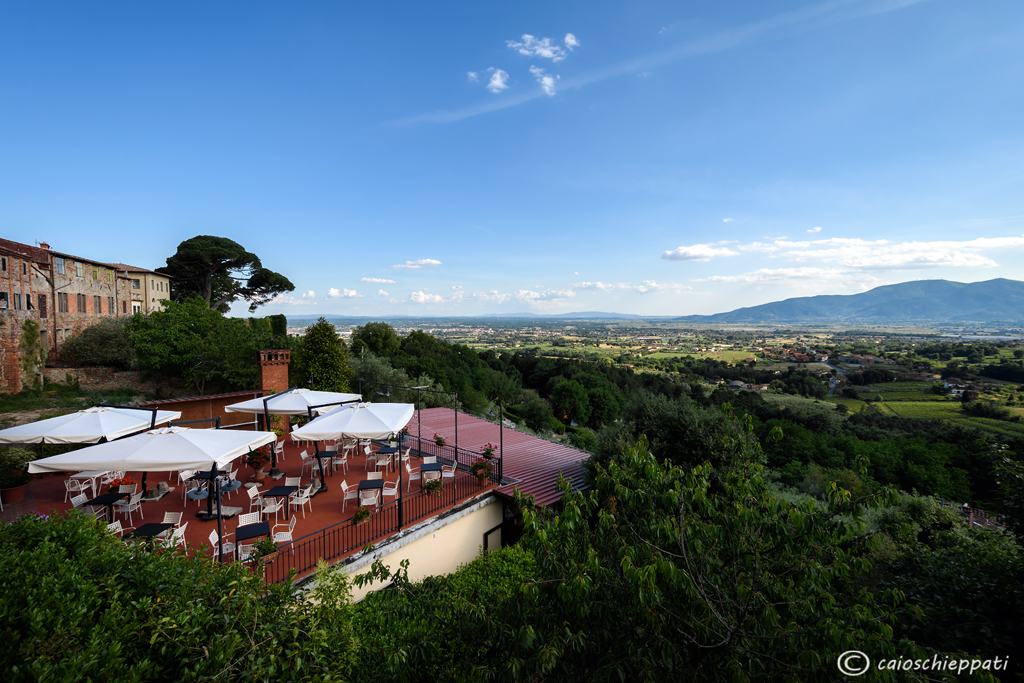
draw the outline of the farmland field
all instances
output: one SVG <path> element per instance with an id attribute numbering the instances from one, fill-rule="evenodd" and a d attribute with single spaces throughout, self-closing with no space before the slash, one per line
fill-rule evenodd
<path id="1" fill-rule="evenodd" d="M 883 404 L 890 409 L 892 413 L 900 417 L 911 418 L 956 419 L 963 417 L 960 408 L 960 404 L 956 402 L 912 401 L 888 401 Z"/>

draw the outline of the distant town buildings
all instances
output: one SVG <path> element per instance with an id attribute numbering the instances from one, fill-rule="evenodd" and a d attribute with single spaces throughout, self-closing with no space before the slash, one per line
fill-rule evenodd
<path id="1" fill-rule="evenodd" d="M 26 320 L 32 319 L 39 325 L 41 346 L 50 355 L 58 354 L 65 340 L 104 317 L 117 317 L 163 310 L 160 300 L 169 298 L 169 277 L 153 271 L 121 263 L 110 263 L 76 256 L 53 250 L 45 243 L 33 246 L 0 238 L 0 369 L 0 392 L 16 393 L 22 389 L 21 358 L 22 329 Z"/>

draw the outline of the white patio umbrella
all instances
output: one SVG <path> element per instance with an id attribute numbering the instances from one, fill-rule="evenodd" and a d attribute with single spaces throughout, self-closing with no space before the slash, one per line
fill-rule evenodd
<path id="1" fill-rule="evenodd" d="M 233 412 L 240 412 L 264 415 L 266 423 L 264 427 L 270 428 L 270 415 L 308 415 L 311 407 L 346 402 L 358 401 L 362 398 L 360 394 L 355 394 L 313 390 L 301 388 L 293 388 L 268 397 L 257 398 L 226 406 L 224 411 Z M 273 450 L 272 466 L 276 472 L 277 464 L 276 441 Z"/>
<path id="2" fill-rule="evenodd" d="M 66 415 L 42 420 L 27 424 L 0 430 L 0 444 L 30 444 L 37 443 L 60 444 L 97 443 L 103 439 L 111 441 L 127 435 L 145 430 L 154 424 L 152 410 L 141 410 L 103 406 L 97 406 Z M 180 418 L 181 412 L 157 410 L 155 424 L 159 425 Z"/>
<path id="3" fill-rule="evenodd" d="M 30 473 L 97 470 L 152 471 L 169 471 L 207 469 L 214 470 L 255 449 L 276 441 L 275 433 L 261 431 L 249 432 L 213 429 L 192 429 L 185 427 L 164 427 L 131 437 L 95 445 L 80 450 L 30 462 L 27 467 Z M 223 538 L 218 485 L 218 535 Z M 212 495 L 208 504 L 207 514 L 212 515 Z"/>
<path id="4" fill-rule="evenodd" d="M 370 439 L 383 439 L 395 437 L 411 420 L 415 408 L 414 404 L 384 403 L 361 403 L 353 405 L 345 405 L 332 409 L 292 432 L 292 438 L 316 441 L 345 438 Z M 321 488 L 326 488 L 323 467 L 318 446 L 315 451 L 320 465 L 321 481 Z"/>

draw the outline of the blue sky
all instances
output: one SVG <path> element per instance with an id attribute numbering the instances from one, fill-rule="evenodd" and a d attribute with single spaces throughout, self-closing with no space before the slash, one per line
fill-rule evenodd
<path id="1" fill-rule="evenodd" d="M 200 233 L 231 237 L 295 283 L 296 291 L 261 310 L 269 314 L 466 315 L 496 312 L 610 311 L 658 315 L 712 313 L 794 296 L 853 293 L 897 281 L 940 278 L 969 282 L 1000 277 L 1024 280 L 1024 4 L 1016 0 L 838 0 L 820 2 L 712 2 L 340 3 L 336 2 L 4 3 L 0 14 L 0 236 L 88 257 L 156 268 L 186 239 Z"/>

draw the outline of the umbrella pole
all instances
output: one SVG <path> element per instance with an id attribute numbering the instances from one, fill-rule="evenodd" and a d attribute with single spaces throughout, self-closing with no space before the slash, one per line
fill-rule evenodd
<path id="1" fill-rule="evenodd" d="M 315 455 L 318 462 L 320 473 L 320 481 L 321 483 L 320 487 L 316 493 L 325 492 L 327 491 L 327 486 L 325 482 L 324 468 L 321 453 L 319 447 L 319 441 L 314 441 Z"/>
<path id="2" fill-rule="evenodd" d="M 141 484 L 142 492 L 144 498 L 148 497 L 147 492 L 148 494 L 147 485 L 147 479 L 148 471 L 143 471 L 142 475 Z"/>
<path id="3" fill-rule="evenodd" d="M 218 537 L 219 561 L 222 565 L 224 560 L 223 555 L 223 527 L 221 509 L 221 491 L 219 479 L 217 479 L 215 486 L 217 500 L 218 516 L 217 514 Z"/>
<path id="4" fill-rule="evenodd" d="M 211 465 L 210 476 L 210 484 L 215 485 L 215 475 L 217 471 L 217 463 L 215 462 Z M 207 518 L 213 515 L 213 495 L 209 495 L 208 499 Z M 218 519 L 220 516 L 220 510 L 218 505 L 217 515 L 218 513 Z"/>

